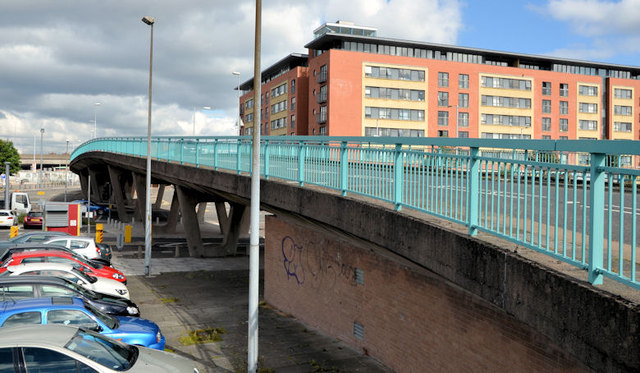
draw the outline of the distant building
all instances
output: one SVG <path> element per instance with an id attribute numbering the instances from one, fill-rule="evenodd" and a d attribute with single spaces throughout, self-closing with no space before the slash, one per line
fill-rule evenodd
<path id="1" fill-rule="evenodd" d="M 553 139 L 640 139 L 640 67 L 619 65 L 513 53 L 378 37 L 376 29 L 342 22 L 324 24 L 314 31 L 314 39 L 306 45 L 308 55 L 290 55 L 262 72 L 262 133 L 268 135 L 387 136 Z M 253 80 L 240 85 L 246 93 L 241 100 L 246 135 L 251 133 L 256 115 L 251 109 Z"/>

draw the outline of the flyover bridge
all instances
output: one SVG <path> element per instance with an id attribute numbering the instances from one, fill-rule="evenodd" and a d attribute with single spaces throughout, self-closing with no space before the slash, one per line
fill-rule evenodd
<path id="1" fill-rule="evenodd" d="M 321 297 L 317 287 L 310 293 L 298 292 L 313 279 L 322 287 L 331 281 L 333 292 L 340 276 L 358 282 L 358 267 L 328 260 L 326 251 L 303 251 L 302 243 L 320 229 L 328 247 L 346 255 L 333 240 L 334 235 L 357 246 L 366 246 L 383 258 L 391 254 L 406 272 L 429 270 L 445 283 L 464 289 L 457 301 L 460 309 L 468 306 L 468 292 L 500 310 L 502 330 L 514 318 L 525 325 L 520 333 L 540 333 L 559 349 L 543 353 L 537 364 L 553 356 L 573 369 L 616 370 L 640 369 L 638 307 L 615 299 L 594 288 L 523 259 L 517 254 L 474 238 L 479 232 L 496 238 L 502 247 L 511 242 L 586 272 L 588 281 L 598 286 L 605 278 L 636 290 L 640 288 L 637 276 L 639 148 L 633 141 L 582 141 L 403 138 L 265 137 L 261 145 L 262 208 L 277 215 L 267 220 L 265 252 L 272 247 L 277 254 L 265 254 L 265 298 L 290 312 L 309 314 L 307 322 L 325 325 L 328 332 L 343 335 L 332 323 L 302 306 L 290 304 L 282 289 L 295 292 L 300 299 Z M 190 138 L 160 137 L 152 139 L 152 180 L 159 185 L 173 184 L 176 189 L 166 229 L 172 231 L 180 208 L 191 256 L 233 255 L 239 235 L 246 230 L 246 207 L 250 197 L 251 137 Z M 84 143 L 71 154 L 71 169 L 80 175 L 85 190 L 90 176 L 95 199 L 115 198 L 120 216 L 127 215 L 126 204 L 137 204 L 135 212 L 140 220 L 144 211 L 146 138 L 101 138 Z M 198 232 L 196 204 L 214 201 L 226 242 L 219 247 L 204 247 Z M 400 370 L 410 362 L 363 338 L 364 325 L 354 320 L 352 342 Z M 284 268 L 285 278 L 268 285 L 269 268 Z M 280 242 L 268 237 L 270 232 L 280 233 Z M 367 250 L 355 262 L 366 262 Z M 415 281 L 403 284 L 415 288 Z M 133 191 L 142 198 L 133 199 Z"/>

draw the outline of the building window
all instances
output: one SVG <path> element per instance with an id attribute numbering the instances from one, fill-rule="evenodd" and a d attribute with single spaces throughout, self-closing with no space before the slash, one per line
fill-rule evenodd
<path id="1" fill-rule="evenodd" d="M 614 91 L 614 96 L 615 98 L 624 99 L 631 99 L 632 97 L 632 91 L 631 89 L 627 89 L 615 88 Z"/>
<path id="2" fill-rule="evenodd" d="M 542 131 L 547 131 L 545 132 L 551 131 L 551 118 L 545 117 L 543 117 L 542 120 Z"/>
<path id="3" fill-rule="evenodd" d="M 449 87 L 449 74 L 446 72 L 439 72 L 438 75 L 438 87 Z"/>
<path id="4" fill-rule="evenodd" d="M 531 99 L 525 98 L 509 97 L 497 96 L 481 95 L 481 105 L 484 106 L 501 107 L 516 108 L 531 109 Z"/>
<path id="5" fill-rule="evenodd" d="M 481 114 L 481 123 L 491 125 L 515 126 L 520 127 L 531 127 L 531 117 L 527 116 L 500 115 L 500 114 Z"/>
<path id="6" fill-rule="evenodd" d="M 293 115 L 291 115 L 291 117 L 290 122 L 292 130 L 294 127 L 295 129 L 295 122 L 296 118 L 295 114 Z"/>
<path id="7" fill-rule="evenodd" d="M 545 140 L 550 140 L 551 138 L 551 136 L 549 135 L 542 135 L 542 139 Z"/>
<path id="8" fill-rule="evenodd" d="M 448 137 L 448 130 L 438 130 L 438 137 Z"/>
<path id="9" fill-rule="evenodd" d="M 446 111 L 438 111 L 438 126 L 448 126 L 449 113 Z"/>
<path id="10" fill-rule="evenodd" d="M 568 136 L 560 136 L 559 139 L 562 140 L 568 140 Z"/>
<path id="11" fill-rule="evenodd" d="M 379 107 L 371 107 L 367 106 L 365 109 L 365 118 L 372 119 L 388 119 L 397 120 L 420 121 L 424 121 L 424 110 L 404 109 L 395 108 Z"/>
<path id="12" fill-rule="evenodd" d="M 542 100 L 542 112 L 545 113 L 551 113 L 551 100 Z"/>
<path id="13" fill-rule="evenodd" d="M 632 116 L 632 107 L 630 106 L 625 106 L 615 105 L 614 108 L 614 113 L 615 115 L 626 116 Z"/>
<path id="14" fill-rule="evenodd" d="M 295 93 L 296 85 L 296 80 L 291 80 L 291 93 L 293 94 Z"/>
<path id="15" fill-rule="evenodd" d="M 286 82 L 276 87 L 271 90 L 271 97 L 274 98 L 287 93 L 287 84 Z"/>
<path id="16" fill-rule="evenodd" d="M 370 98 L 377 98 L 398 100 L 413 101 L 424 101 L 425 91 L 423 90 L 402 89 L 398 88 L 377 87 L 371 86 L 365 86 L 365 97 Z"/>
<path id="17" fill-rule="evenodd" d="M 542 95 L 551 95 L 551 90 L 552 92 L 551 86 L 551 82 L 542 82 Z"/>
<path id="18" fill-rule="evenodd" d="M 614 122 L 614 131 L 617 132 L 632 132 L 632 123 L 630 122 Z"/>
<path id="19" fill-rule="evenodd" d="M 589 96 L 598 96 L 598 88 L 597 86 L 593 86 L 579 85 L 579 93 L 580 95 Z"/>
<path id="20" fill-rule="evenodd" d="M 494 77 L 486 76 L 482 76 L 481 81 L 481 86 L 487 88 L 513 89 L 514 90 L 531 90 L 531 81 L 529 80 L 515 79 Z"/>
<path id="21" fill-rule="evenodd" d="M 469 75 L 467 74 L 459 74 L 459 88 L 462 89 L 468 89 L 469 87 Z"/>
<path id="22" fill-rule="evenodd" d="M 326 123 L 327 119 L 327 106 L 322 106 L 320 107 L 320 111 L 317 115 L 317 123 Z"/>
<path id="23" fill-rule="evenodd" d="M 590 113 L 594 114 L 598 112 L 598 104 L 592 103 L 579 103 L 579 112 L 582 113 Z"/>
<path id="24" fill-rule="evenodd" d="M 254 103 L 253 99 L 250 99 L 245 102 L 245 108 L 248 109 L 249 109 L 254 107 Z"/>
<path id="25" fill-rule="evenodd" d="M 381 136 L 388 137 L 424 137 L 424 130 L 412 129 L 405 129 L 389 128 L 381 127 L 375 126 L 377 127 L 365 127 L 365 136 L 372 137 L 377 137 Z"/>
<path id="26" fill-rule="evenodd" d="M 438 106 L 442 107 L 446 107 L 449 106 L 449 99 L 448 92 L 438 92 Z"/>
<path id="27" fill-rule="evenodd" d="M 559 121 L 559 130 L 562 132 L 568 132 L 568 119 L 564 118 L 561 118 Z"/>
<path id="28" fill-rule="evenodd" d="M 468 108 L 469 106 L 469 94 L 465 93 L 459 93 L 458 102 L 459 109 L 460 108 Z"/>
<path id="29" fill-rule="evenodd" d="M 291 108 L 289 108 L 293 111 L 295 110 L 296 98 L 297 97 L 292 97 L 291 100 Z"/>
<path id="30" fill-rule="evenodd" d="M 468 127 L 469 125 L 469 113 L 465 112 L 459 112 L 458 115 L 458 124 L 457 122 L 458 127 Z"/>
<path id="31" fill-rule="evenodd" d="M 469 132 L 467 131 L 459 131 L 458 134 L 458 138 L 469 138 Z"/>
<path id="32" fill-rule="evenodd" d="M 318 75 L 317 76 L 317 83 L 323 83 L 327 81 L 327 65 L 323 65 L 320 67 L 320 71 Z"/>
<path id="33" fill-rule="evenodd" d="M 320 87 L 320 91 L 316 98 L 317 103 L 323 103 L 327 101 L 327 85 L 324 85 Z"/>
<path id="34" fill-rule="evenodd" d="M 560 114 L 563 115 L 569 114 L 568 113 L 568 101 L 560 101 L 560 105 L 559 106 L 560 110 Z"/>
<path id="35" fill-rule="evenodd" d="M 568 97 L 569 91 L 569 89 L 568 84 L 564 83 L 560 83 L 560 96 L 563 97 Z"/>
<path id="36" fill-rule="evenodd" d="M 425 82 L 425 71 L 423 70 L 400 69 L 396 68 L 392 68 L 373 66 L 365 66 L 365 76 L 367 77 L 385 79 L 397 80 L 420 81 Z"/>
<path id="37" fill-rule="evenodd" d="M 579 120 L 579 129 L 582 130 L 597 130 L 597 121 L 593 120 Z"/>

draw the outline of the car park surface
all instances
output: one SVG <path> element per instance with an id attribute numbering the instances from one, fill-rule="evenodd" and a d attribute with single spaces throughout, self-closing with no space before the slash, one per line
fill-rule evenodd
<path id="1" fill-rule="evenodd" d="M 82 298 L 85 302 L 108 314 L 119 316 L 125 316 L 140 317 L 139 307 L 131 301 L 120 297 L 115 297 L 99 293 L 86 289 L 72 281 L 68 279 L 51 276 L 0 276 L 0 301 L 11 301 L 44 297 L 59 296 L 74 296 Z"/>
<path id="2" fill-rule="evenodd" d="M 119 271 L 113 267 L 107 266 L 88 260 L 77 254 L 59 250 L 37 250 L 33 251 L 26 251 L 12 254 L 11 257 L 5 260 L 0 268 L 0 273 L 2 273 L 6 267 L 25 263 L 39 263 L 43 262 L 58 263 L 65 263 L 70 264 L 82 271 L 90 275 L 98 277 L 102 277 L 115 280 L 126 284 L 126 277 Z"/>
<path id="3" fill-rule="evenodd" d="M 95 292 L 122 298 L 130 299 L 130 295 L 127 287 L 122 283 L 111 279 L 100 277 L 93 277 L 79 270 L 70 264 L 43 262 L 41 263 L 30 263 L 8 266 L 5 272 L 0 273 L 0 277 L 5 276 L 35 275 L 52 276 L 66 278 L 85 288 Z"/>
<path id="4" fill-rule="evenodd" d="M 47 297 L 46 298 L 26 299 L 0 303 L 0 327 L 13 326 L 29 324 L 59 324 L 87 328 L 123 342 L 155 349 L 163 350 L 165 345 L 165 339 L 159 329 L 158 325 L 149 320 L 138 318 L 122 316 L 114 316 L 108 315 L 85 303 L 80 297 Z"/>
<path id="5" fill-rule="evenodd" d="M 4 328 L 0 328 L 0 372 L 13 372 L 16 366 L 24 366 L 28 372 L 58 372 L 63 371 L 112 373 L 126 371 L 127 373 L 156 372 L 160 373 L 171 372 L 198 373 L 197 364 L 175 354 L 137 346 L 128 345 L 86 329 L 60 325 L 32 325 Z"/>

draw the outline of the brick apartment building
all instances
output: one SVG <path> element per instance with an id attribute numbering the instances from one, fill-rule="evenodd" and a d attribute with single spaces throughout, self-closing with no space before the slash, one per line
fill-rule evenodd
<path id="1" fill-rule="evenodd" d="M 307 44 L 308 55 L 292 54 L 263 71 L 261 133 L 265 135 L 384 136 L 405 136 L 548 139 L 640 139 L 640 67 L 619 65 L 513 53 L 378 37 L 376 29 L 340 22 L 324 24 L 314 31 L 314 40 Z M 253 79 L 242 84 L 241 111 L 244 122 L 243 134 L 248 135 L 252 132 L 256 118 L 253 108 Z"/>

